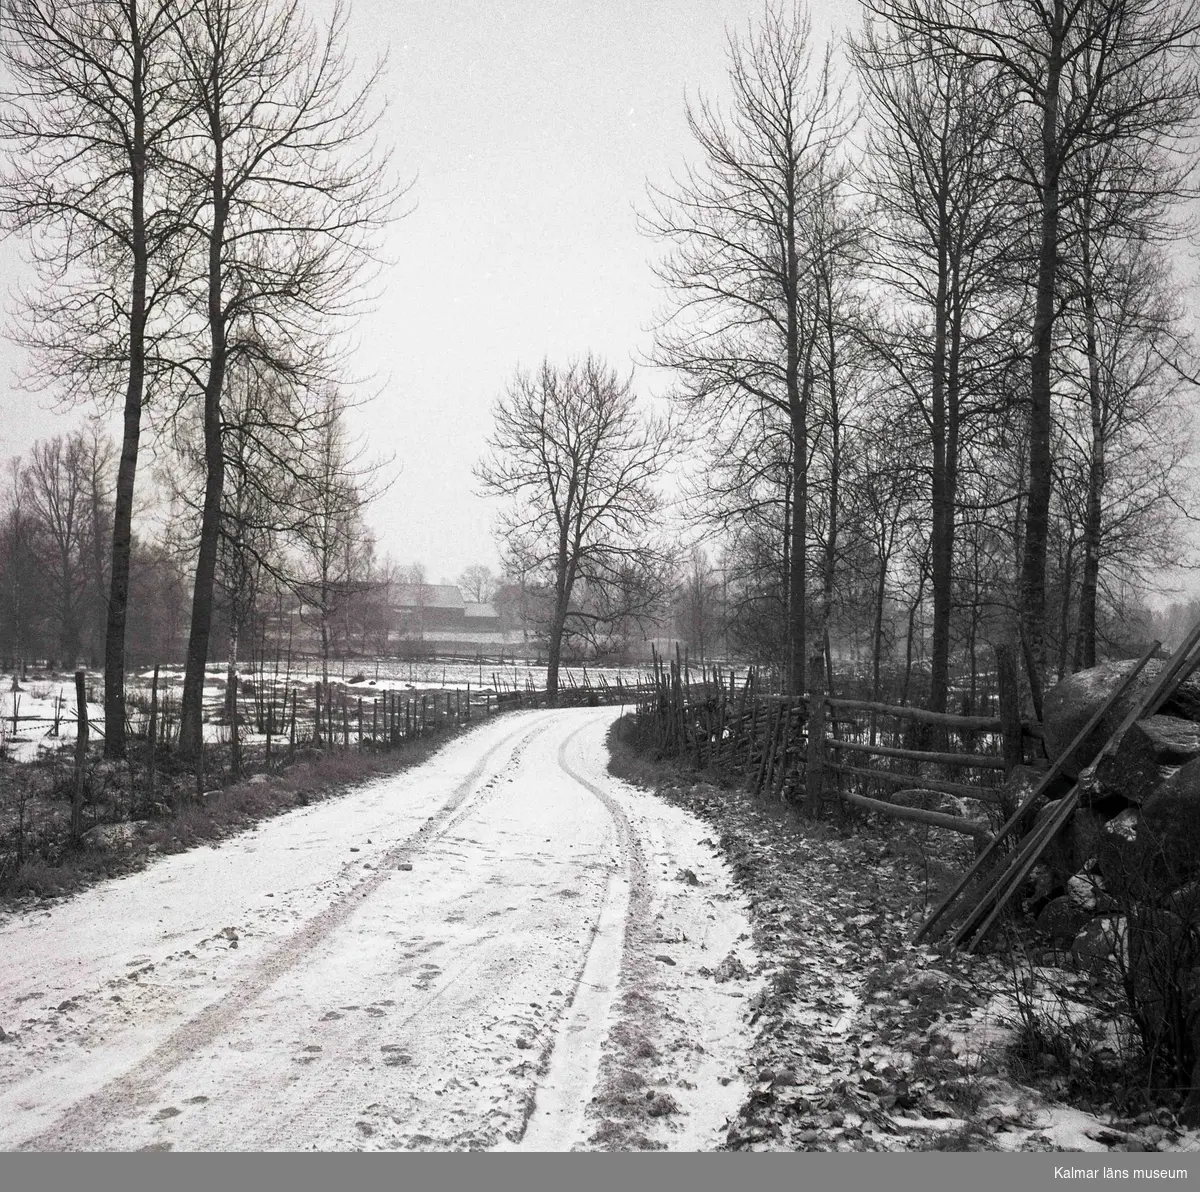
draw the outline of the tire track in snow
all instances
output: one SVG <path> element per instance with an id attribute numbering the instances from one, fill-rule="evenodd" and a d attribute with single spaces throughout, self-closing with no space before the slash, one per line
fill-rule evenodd
<path id="1" fill-rule="evenodd" d="M 571 1000 L 558 1021 L 551 1045 L 541 1059 L 547 1073 L 536 1090 L 517 1149 L 528 1151 L 564 1151 L 583 1139 L 586 1110 L 598 1078 L 603 1049 L 619 987 L 628 985 L 635 972 L 626 942 L 636 924 L 647 920 L 652 898 L 643 846 L 619 801 L 579 772 L 567 760 L 567 748 L 592 725 L 584 724 L 563 741 L 557 753 L 558 765 L 567 776 L 594 796 L 607 810 L 616 831 L 621 864 L 610 877 L 592 941 L 575 980 Z"/>
<path id="2" fill-rule="evenodd" d="M 497 754 L 508 748 L 511 752 L 487 786 L 493 790 L 501 773 L 508 769 L 535 737 L 548 729 L 553 721 L 547 716 L 530 730 L 524 725 L 490 747 L 455 788 L 450 798 L 418 829 L 381 856 L 378 866 L 306 923 L 304 927 L 262 959 L 233 989 L 207 1006 L 173 1032 L 128 1071 L 68 1107 L 52 1126 L 23 1141 L 16 1150 L 50 1150 L 87 1149 L 89 1140 L 102 1130 L 106 1120 L 127 1115 L 132 1108 L 153 1103 L 153 1086 L 198 1050 L 208 1045 L 236 1023 L 237 1016 L 326 939 L 356 911 L 361 902 L 395 875 L 397 868 L 459 821 L 454 816 L 478 789 L 477 784 Z"/>

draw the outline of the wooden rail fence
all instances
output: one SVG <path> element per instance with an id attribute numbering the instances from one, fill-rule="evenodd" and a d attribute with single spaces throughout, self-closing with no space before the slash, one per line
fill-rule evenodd
<path id="1" fill-rule="evenodd" d="M 952 814 L 891 802 L 888 796 L 897 789 L 917 790 L 1003 805 L 1002 784 L 1012 767 L 1025 761 L 1040 767 L 1041 726 L 1018 718 L 1016 700 L 1002 690 L 999 716 L 959 715 L 848 697 L 822 696 L 823 715 L 813 717 L 810 696 L 790 696 L 767 690 L 753 667 L 741 673 L 702 666 L 694 670 L 679 655 L 672 661 L 655 656 L 652 680 L 636 703 L 636 720 L 642 739 L 663 755 L 689 758 L 694 764 L 741 776 L 754 793 L 776 799 L 799 800 L 815 780 L 822 798 L 834 797 L 852 805 L 985 838 L 991 833 L 985 821 L 968 814 Z M 820 750 L 808 749 L 812 724 L 823 725 Z"/>

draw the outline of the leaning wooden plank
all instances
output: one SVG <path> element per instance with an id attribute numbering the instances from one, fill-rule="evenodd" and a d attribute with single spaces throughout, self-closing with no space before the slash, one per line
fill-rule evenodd
<path id="1" fill-rule="evenodd" d="M 1014 895 L 1053 837 L 1066 822 L 1078 801 L 1083 782 L 1119 749 L 1125 736 L 1139 720 L 1155 715 L 1181 681 L 1200 664 L 1200 649 L 1195 648 L 1200 639 L 1200 624 L 1193 631 L 1149 689 L 1130 711 L 1115 733 L 1111 735 L 1094 760 L 1048 820 L 1046 830 L 1038 834 L 1039 842 L 1020 863 L 1010 866 L 1009 875 L 997 888 L 998 896 L 991 912 L 980 926 L 968 951 L 972 951 L 985 936 Z M 973 912 L 971 919 L 978 919 L 978 914 Z"/>
<path id="2" fill-rule="evenodd" d="M 1006 764 L 1005 759 L 996 755 L 968 753 L 959 754 L 955 753 L 931 752 L 866 744 L 826 735 L 826 744 L 833 748 L 867 753 L 872 755 L 966 767 L 1004 770 Z"/>
<path id="3" fill-rule="evenodd" d="M 1016 852 L 988 875 L 982 888 L 975 890 L 973 906 L 951 937 L 950 945 L 956 947 L 974 931 L 976 925 L 988 912 L 995 898 L 1003 896 L 1014 872 L 1021 874 L 1020 881 L 1030 871 L 1049 843 L 1061 829 L 1078 802 L 1078 786 L 1074 786 L 1064 798 L 1051 805 L 1051 812 L 1022 840 Z"/>
<path id="4" fill-rule="evenodd" d="M 1063 829 L 1079 802 L 1080 789 L 1077 783 L 1068 794 L 1062 798 L 1029 842 L 1027 847 L 1023 847 L 1014 864 L 1007 868 L 1001 878 L 978 904 L 960 926 L 951 939 L 951 946 L 958 947 L 968 935 L 974 935 L 965 951 L 972 953 L 987 934 L 1056 835 Z M 991 904 L 991 910 L 976 931 L 975 926 Z"/>
<path id="5" fill-rule="evenodd" d="M 990 838 L 990 829 L 985 822 L 922 809 L 901 806 L 849 792 L 841 792 L 840 797 L 845 801 L 868 810 L 902 819 L 942 828 L 983 839 Z"/>
<path id="6" fill-rule="evenodd" d="M 998 788 L 978 787 L 966 784 L 915 776 L 911 774 L 901 774 L 889 771 L 859 768 L 839 763 L 827 763 L 827 768 L 838 773 L 879 780 L 890 785 L 911 787 L 918 784 L 923 788 L 963 797 L 975 798 L 987 802 L 997 802 L 998 798 L 997 792 Z"/>
<path id="7" fill-rule="evenodd" d="M 1064 764 L 1118 702 L 1135 683 L 1137 677 L 1162 643 L 1155 641 L 1147 648 L 1132 670 L 1096 711 L 1069 746 L 1025 798 L 959 882 L 926 919 L 915 934 L 914 942 L 920 941 L 946 913 L 976 876 L 988 863 L 1001 844 L 1023 822 L 1029 811 L 1050 786 L 1061 776 Z M 1200 631 L 1199 623 L 1193 633 Z"/>

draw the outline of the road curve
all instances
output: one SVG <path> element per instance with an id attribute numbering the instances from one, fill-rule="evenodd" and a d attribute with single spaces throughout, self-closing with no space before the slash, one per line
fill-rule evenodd
<path id="1" fill-rule="evenodd" d="M 754 990 L 745 911 L 700 822 L 607 775 L 604 740 L 614 709 L 570 709 L 509 714 L 454 740 L 421 767 L 368 783 L 343 797 L 288 813 L 223 844 L 159 860 L 141 873 L 103 884 L 66 903 L 0 921 L 0 1149 L 99 1150 L 579 1149 L 605 1146 L 704 1149 L 715 1145 L 746 1089 L 737 1071 L 749 1047 L 743 1000 Z M 745 966 L 725 964 L 720 983 L 709 974 L 732 952 Z"/>

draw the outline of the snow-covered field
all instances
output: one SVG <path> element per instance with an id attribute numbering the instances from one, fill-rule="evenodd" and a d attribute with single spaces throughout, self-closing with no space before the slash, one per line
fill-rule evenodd
<path id="1" fill-rule="evenodd" d="M 748 1089 L 739 1073 L 751 1044 L 744 1009 L 757 990 L 746 906 L 697 819 L 609 776 L 604 738 L 616 708 L 519 712 L 478 727 L 417 768 L 367 785 L 345 797 L 289 813 L 233 840 L 160 860 L 142 872 L 95 887 L 74 900 L 0 921 L 0 1149 L 435 1149 L 636 1146 L 703 1149 L 716 1145 Z"/>
<path id="2" fill-rule="evenodd" d="M 448 662 L 350 659 L 330 666 L 329 680 L 336 692 L 343 689 L 350 699 L 367 702 L 392 691 L 410 696 L 449 691 L 476 696 L 486 692 L 545 689 L 546 668 L 523 661 Z M 15 687 L 13 674 L 0 672 L 0 754 L 15 762 L 31 762 L 44 752 L 74 744 L 76 733 L 76 699 L 73 673 L 36 674 Z M 278 700 L 296 690 L 304 732 L 311 721 L 313 693 L 323 671 L 318 661 L 297 663 L 290 672 L 269 668 L 261 674 L 242 674 L 242 682 L 263 681 Z M 634 685 L 646 679 L 646 672 L 637 668 L 565 667 L 560 673 L 561 687 Z M 209 666 L 204 688 L 206 741 L 213 744 L 226 743 L 230 734 L 221 720 L 226 683 L 225 666 Z M 162 668 L 159 673 L 159 698 L 169 731 L 182 694 L 183 670 Z M 94 740 L 103 727 L 103 674 L 87 672 L 88 710 Z M 154 670 L 130 672 L 126 685 L 127 694 L 148 706 Z M 241 736 L 244 743 L 262 742 L 265 738 L 246 727 Z M 134 716 L 135 724 L 145 717 L 145 710 Z M 250 706 L 244 693 L 241 705 L 244 711 Z"/>

